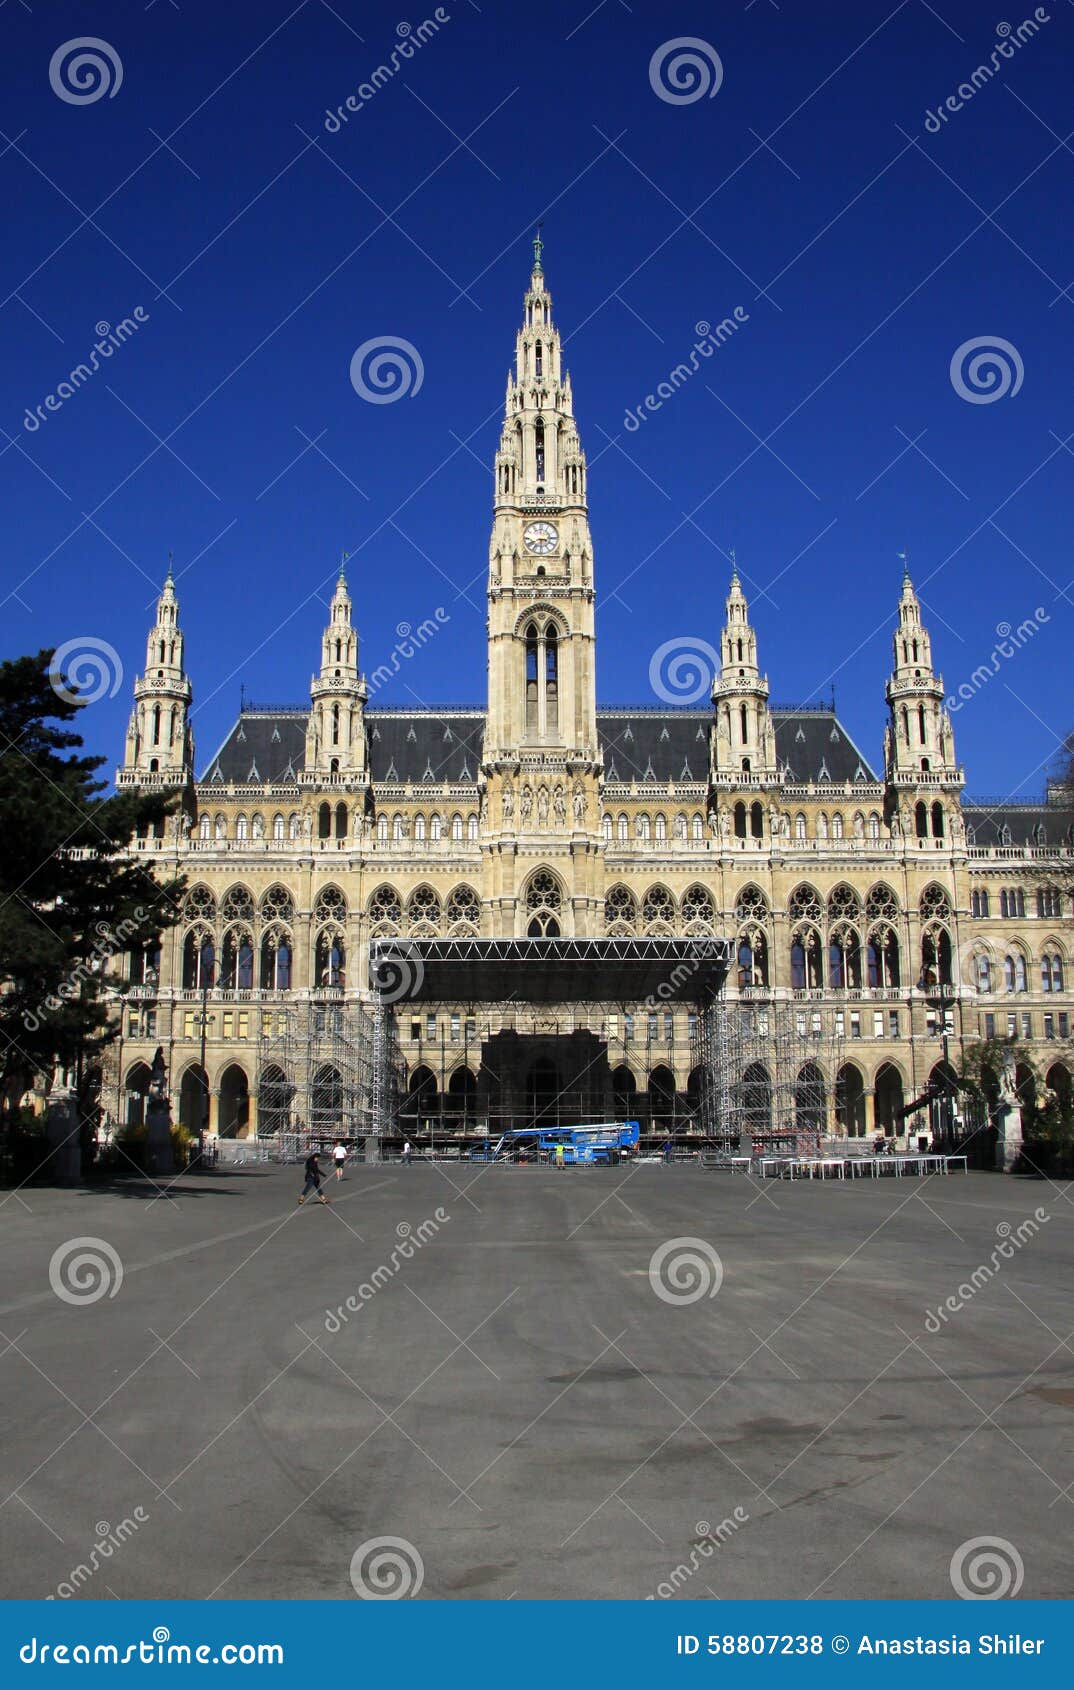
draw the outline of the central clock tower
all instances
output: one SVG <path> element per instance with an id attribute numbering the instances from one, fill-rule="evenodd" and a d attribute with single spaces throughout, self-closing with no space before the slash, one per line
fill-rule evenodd
<path id="1" fill-rule="evenodd" d="M 599 842 L 599 789 L 601 762 L 596 727 L 593 557 L 587 510 L 586 465 L 574 416 L 570 377 L 562 368 L 560 335 L 554 324 L 538 234 L 512 371 L 508 373 L 503 428 L 495 462 L 495 495 L 488 578 L 488 702 L 483 761 L 489 833 L 518 839 L 558 834 L 560 841 Z"/>

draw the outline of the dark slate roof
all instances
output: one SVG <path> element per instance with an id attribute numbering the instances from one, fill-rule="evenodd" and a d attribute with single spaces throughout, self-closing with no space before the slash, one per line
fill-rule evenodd
<path id="1" fill-rule="evenodd" d="M 709 736 L 712 719 L 711 711 L 612 708 L 597 711 L 598 732 L 603 751 L 606 777 L 609 781 L 707 782 L 709 769 Z"/>
<path id="2" fill-rule="evenodd" d="M 367 710 L 371 772 L 376 783 L 476 782 L 481 755 L 485 713 L 476 709 Z M 702 709 L 607 708 L 596 713 L 609 781 L 704 782 L 708 779 L 711 711 Z M 243 784 L 281 783 L 294 778 L 303 763 L 308 710 L 252 707 L 245 709 L 200 778 L 206 783 Z M 778 758 L 795 782 L 875 782 L 877 777 L 830 709 L 773 710 Z"/>
<path id="3" fill-rule="evenodd" d="M 304 760 L 308 709 L 283 709 L 261 710 L 256 708 L 243 711 L 214 758 L 209 762 L 200 778 L 204 783 L 239 784 L 283 783 L 296 778 Z"/>
<path id="4" fill-rule="evenodd" d="M 816 781 L 876 783 L 879 778 L 831 709 L 817 709 L 773 710 L 778 764 L 796 784 Z"/>
<path id="5" fill-rule="evenodd" d="M 480 764 L 485 720 L 483 711 L 456 711 L 448 709 L 441 712 L 420 710 L 367 711 L 371 774 L 376 783 L 476 782 Z"/>
<path id="6" fill-rule="evenodd" d="M 1065 846 L 1074 843 L 1074 805 L 1068 802 L 1033 803 L 1007 800 L 999 801 L 964 798 L 962 806 L 968 844 L 979 846 Z"/>

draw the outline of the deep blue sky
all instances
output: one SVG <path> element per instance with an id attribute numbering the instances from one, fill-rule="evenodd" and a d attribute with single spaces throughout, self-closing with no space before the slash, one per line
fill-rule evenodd
<path id="1" fill-rule="evenodd" d="M 389 56 L 400 24 L 432 13 L 342 0 L 66 5 L 8 0 L 0 12 L 3 95 L 0 351 L 5 375 L 0 465 L 4 655 L 87 637 L 112 643 L 126 671 L 120 692 L 84 713 L 89 744 L 117 761 L 155 591 L 173 549 L 196 706 L 199 769 L 225 735 L 244 684 L 255 701 L 303 702 L 343 547 L 367 669 L 390 657 L 398 625 L 446 609 L 451 619 L 377 702 L 480 702 L 485 690 L 484 596 L 493 455 L 536 217 L 545 216 L 546 261 L 588 459 L 599 600 L 599 692 L 602 702 L 651 702 L 649 655 L 683 634 L 717 642 L 732 546 L 737 549 L 776 703 L 829 696 L 873 763 L 879 762 L 892 625 L 906 548 L 950 691 L 989 656 L 998 622 L 1018 623 L 1042 606 L 1051 620 L 954 718 L 970 792 L 1034 792 L 1074 716 L 1070 662 L 1074 429 L 1074 160 L 1068 140 L 1074 9 L 1067 0 L 937 135 L 924 118 L 991 56 L 998 26 L 1034 14 L 950 0 L 696 4 L 508 5 L 448 0 L 449 22 L 335 135 L 323 120 Z M 382 334 L 412 341 L 425 364 L 421 392 L 391 405 L 368 405 L 352 389 L 348 367 L 358 344 Z M 87 34 L 109 41 L 124 67 L 117 95 L 76 106 L 52 92 L 48 66 L 57 46 Z M 978 336 L 1003 337 L 1023 360 L 1022 390 L 984 405 L 959 398 L 948 373 L 955 348 Z M 648 65 L 660 44 L 689 35 L 711 43 L 724 68 L 716 96 L 674 105 L 653 93 Z M 718 321 L 739 304 L 750 319 L 701 373 L 633 434 L 623 417 L 690 351 L 698 320 Z M 92 350 L 97 322 L 115 323 L 141 305 L 150 319 L 98 374 L 32 434 L 23 418 Z"/>

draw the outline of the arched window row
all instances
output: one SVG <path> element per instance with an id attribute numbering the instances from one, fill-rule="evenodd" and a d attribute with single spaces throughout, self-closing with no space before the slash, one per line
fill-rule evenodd
<path id="1" fill-rule="evenodd" d="M 230 829 L 227 816 L 223 812 L 211 813 L 204 810 L 197 820 L 197 838 L 203 842 L 235 840 L 241 842 L 271 838 L 274 842 L 297 841 L 303 837 L 302 816 L 297 812 L 276 812 L 269 816 L 257 810 L 251 814 L 240 812 L 233 817 Z"/>
<path id="2" fill-rule="evenodd" d="M 432 886 L 423 884 L 410 893 L 405 901 L 392 885 L 383 885 L 375 889 L 369 900 L 368 911 L 372 936 L 395 936 L 405 932 L 409 937 L 474 936 L 481 931 L 481 902 L 476 890 L 465 884 L 454 887 L 444 899 Z"/>
<path id="3" fill-rule="evenodd" d="M 706 836 L 705 820 L 701 812 L 680 811 L 671 815 L 659 811 L 654 814 L 644 812 L 635 816 L 633 822 L 624 810 L 614 814 L 606 812 L 602 815 L 601 830 L 605 843 L 617 842 L 626 843 L 633 838 L 646 842 L 665 843 L 669 838 L 696 843 L 703 842 Z"/>
<path id="4" fill-rule="evenodd" d="M 840 841 L 850 838 L 859 842 L 878 842 L 882 835 L 882 821 L 880 813 L 874 810 L 866 814 L 861 811 L 854 812 L 848 823 L 842 812 L 835 812 L 829 817 L 828 812 L 822 810 L 816 814 L 812 834 L 810 832 L 809 819 L 804 811 L 795 812 L 791 826 L 792 838 L 797 842 L 805 842 L 811 837 L 821 842 Z"/>
<path id="5" fill-rule="evenodd" d="M 442 841 L 477 843 L 479 838 L 479 820 L 476 812 L 446 814 L 436 811 L 430 813 L 418 812 L 412 817 L 399 811 L 389 814 L 381 810 L 376 819 L 375 832 L 378 844 L 399 843 L 411 839 L 426 843 L 438 843 Z"/>

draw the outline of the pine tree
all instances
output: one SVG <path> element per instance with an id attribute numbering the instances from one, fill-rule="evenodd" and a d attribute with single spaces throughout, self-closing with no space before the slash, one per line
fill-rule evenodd
<path id="1" fill-rule="evenodd" d="M 82 710 L 75 687 L 54 671 L 52 650 L 0 664 L 0 1078 L 7 1089 L 26 1088 L 36 1073 L 50 1078 L 57 1064 L 78 1068 L 102 1051 L 119 1029 L 109 1018 L 102 977 L 105 962 L 111 958 L 111 985 L 123 983 L 126 954 L 145 944 L 177 920 L 183 879 L 155 879 L 150 867 L 129 855 L 133 838 L 162 830 L 181 799 L 179 793 L 105 795 L 106 783 L 96 778 L 105 758 L 81 755 L 82 737 L 68 726 Z"/>

